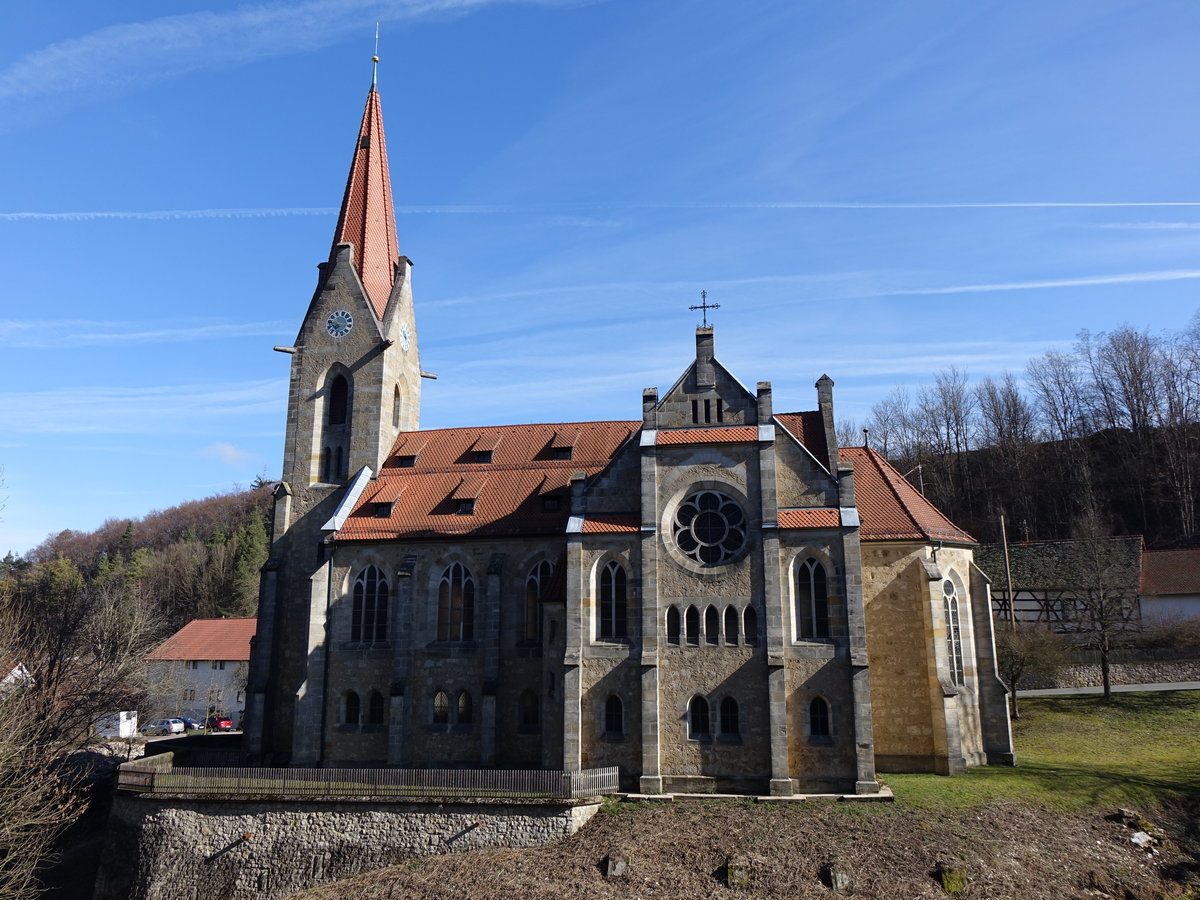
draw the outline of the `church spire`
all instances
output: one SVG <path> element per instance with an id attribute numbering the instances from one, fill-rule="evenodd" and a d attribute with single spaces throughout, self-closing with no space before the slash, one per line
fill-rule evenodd
<path id="1" fill-rule="evenodd" d="M 392 290 L 399 251 L 381 108 L 373 67 L 372 83 L 367 99 L 333 242 L 334 254 L 339 243 L 351 243 L 354 248 L 354 265 L 376 313 L 382 320 Z M 376 56 L 372 66 L 378 66 Z"/>

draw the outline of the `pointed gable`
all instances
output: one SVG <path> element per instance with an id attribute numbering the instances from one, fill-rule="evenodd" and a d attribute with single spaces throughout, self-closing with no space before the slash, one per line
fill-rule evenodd
<path id="1" fill-rule="evenodd" d="M 339 243 L 350 243 L 354 246 L 353 263 L 376 313 L 382 320 L 393 286 L 396 262 L 399 256 L 398 242 L 379 95 L 373 84 L 366 103 L 333 242 L 332 259 Z"/>

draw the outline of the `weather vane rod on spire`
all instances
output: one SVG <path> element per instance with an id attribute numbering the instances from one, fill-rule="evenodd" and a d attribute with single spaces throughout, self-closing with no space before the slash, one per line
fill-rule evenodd
<path id="1" fill-rule="evenodd" d="M 377 20 L 375 35 L 375 46 L 373 58 L 373 64 L 372 87 L 376 87 L 377 83 L 377 71 L 379 59 L 378 53 L 379 37 L 379 23 Z"/>
<path id="2" fill-rule="evenodd" d="M 720 309 L 720 304 L 707 304 L 707 291 L 702 289 L 701 294 L 702 304 L 694 305 L 689 306 L 689 310 L 702 309 L 703 322 L 702 327 L 708 328 L 707 317 L 707 311 L 710 309 Z"/>

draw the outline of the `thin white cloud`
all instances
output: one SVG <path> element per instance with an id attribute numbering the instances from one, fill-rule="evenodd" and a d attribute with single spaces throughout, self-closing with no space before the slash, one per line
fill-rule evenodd
<path id="1" fill-rule="evenodd" d="M 977 284 L 924 288 L 886 290 L 863 296 L 937 295 L 1081 287 L 1123 284 L 1148 283 L 1200 279 L 1200 268 L 1156 271 L 1033 281 Z"/>
<path id="2" fill-rule="evenodd" d="M 116 346 L 134 344 L 170 343 L 246 337 L 268 337 L 294 333 L 295 323 L 273 322 L 175 324 L 166 323 L 159 325 L 143 322 L 75 320 L 43 320 L 37 321 L 0 319 L 0 346 L 22 349 Z"/>
<path id="3" fill-rule="evenodd" d="M 207 458 L 215 459 L 230 466 L 239 466 L 252 458 L 252 454 L 237 447 L 233 444 L 228 442 L 214 442 L 200 451 L 201 455 Z"/>
<path id="4" fill-rule="evenodd" d="M 0 418 L 10 433 L 41 434 L 191 434 L 204 432 L 211 421 L 236 416 L 249 416 L 261 421 L 266 417 L 281 415 L 286 402 L 287 383 L 285 379 L 266 380 L 205 385 L 171 385 L 134 388 L 124 387 L 80 387 L 43 391 L 0 393 Z"/>
<path id="5" fill-rule="evenodd" d="M 231 219 L 290 216 L 331 215 L 339 211 L 335 208 L 322 207 L 318 208 L 299 207 L 295 208 L 245 208 L 139 211 L 18 212 L 0 212 L 0 221 L 81 221 L 104 220 L 180 220 L 203 219 Z"/>
<path id="6" fill-rule="evenodd" d="M 1121 230 L 1175 231 L 1173 230 L 1193 231 L 1200 230 L 1200 222 L 1181 222 L 1152 221 L 1148 222 L 1115 223 L 1101 224 L 1091 226 L 1098 229 Z"/>
<path id="7" fill-rule="evenodd" d="M 140 83 L 153 82 L 203 69 L 219 69 L 328 46 L 356 33 L 366 40 L 373 22 L 406 22 L 444 15 L 463 14 L 483 7 L 521 0 L 309 0 L 305 2 L 245 4 L 222 12 L 201 11 L 109 26 L 37 49 L 0 71 L 0 103 L 29 101 L 38 97 L 92 90 L 113 90 Z M 525 0 L 553 6 L 562 0 Z"/>

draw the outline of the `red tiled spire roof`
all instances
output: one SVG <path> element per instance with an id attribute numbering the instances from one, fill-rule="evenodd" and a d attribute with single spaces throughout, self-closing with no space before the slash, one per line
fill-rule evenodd
<path id="1" fill-rule="evenodd" d="M 256 631 L 257 619 L 253 617 L 243 618 L 213 618 L 192 620 L 146 656 L 146 660 L 220 660 L 243 661 L 250 659 L 250 641 Z"/>
<path id="2" fill-rule="evenodd" d="M 340 243 L 351 243 L 354 248 L 354 264 L 376 314 L 382 318 L 393 286 L 395 264 L 399 255 L 398 242 L 379 95 L 373 84 L 368 95 L 333 242 L 334 249 Z"/>

